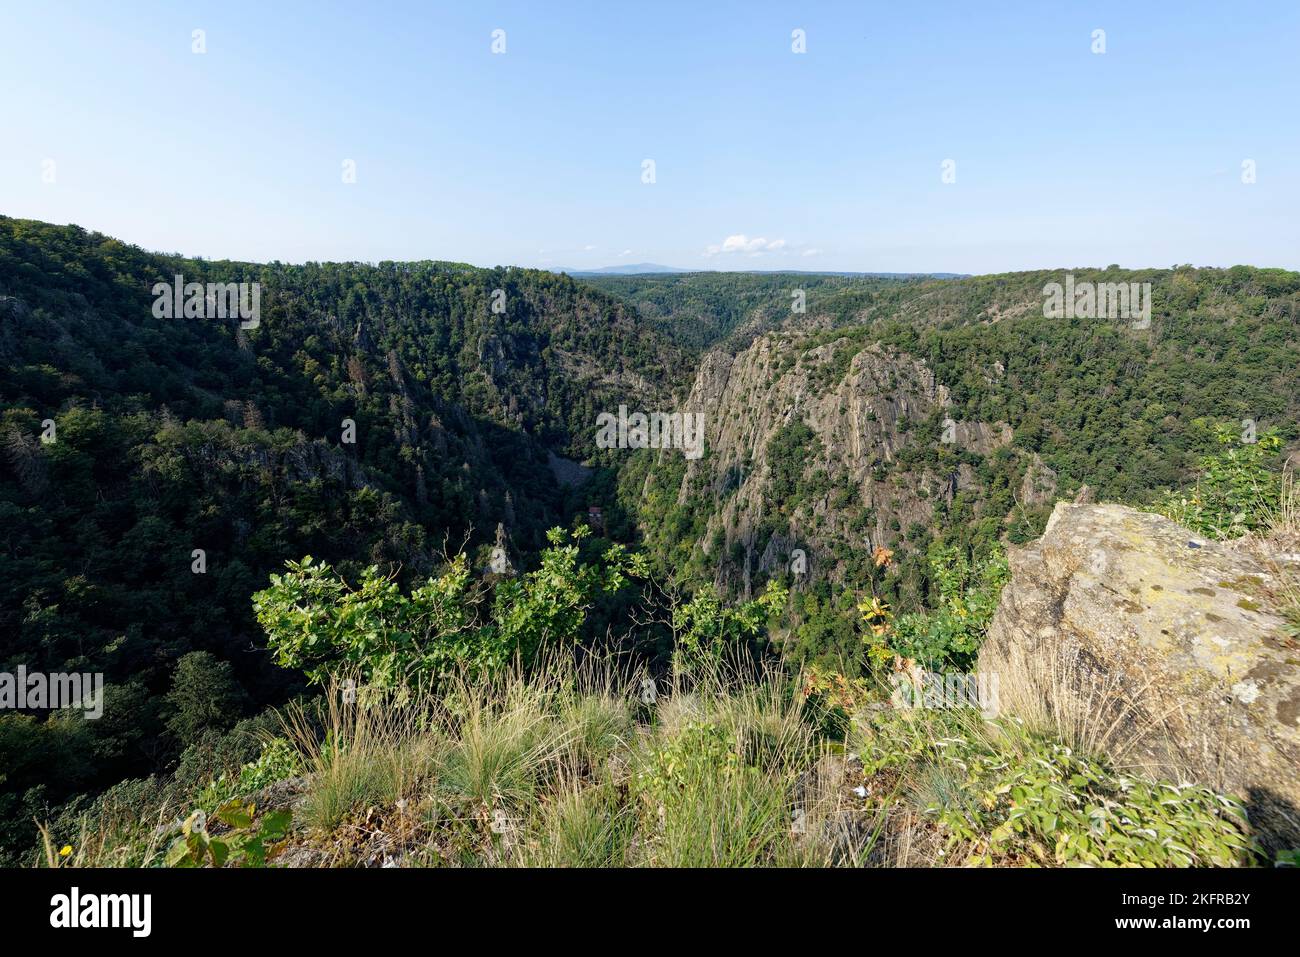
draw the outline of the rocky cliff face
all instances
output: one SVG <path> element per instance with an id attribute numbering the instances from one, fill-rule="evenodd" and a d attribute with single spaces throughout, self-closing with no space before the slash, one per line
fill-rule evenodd
<path id="1" fill-rule="evenodd" d="M 1099 745 L 1122 762 L 1162 775 L 1207 785 L 1242 797 L 1266 846 L 1300 845 L 1300 643 L 1288 631 L 1283 611 L 1300 593 L 1300 547 L 1279 538 L 1225 543 L 1208 542 L 1165 518 L 1114 505 L 1060 505 L 1056 508 L 1041 540 L 1009 554 L 1012 575 L 980 656 L 980 670 L 999 674 L 1003 710 L 1065 729 L 1079 743 Z"/>
<path id="2" fill-rule="evenodd" d="M 797 335 L 773 334 L 761 337 L 734 357 L 721 351 L 703 357 L 685 409 L 705 413 L 707 458 L 688 464 L 677 499 L 682 504 L 699 495 L 711 516 L 701 547 L 711 549 L 719 583 L 747 587 L 751 575 L 766 575 L 783 566 L 792 548 L 805 548 L 813 577 L 837 577 L 838 556 L 850 549 L 868 553 L 878 545 L 892 546 L 914 523 L 931 524 L 935 505 L 977 484 L 971 465 L 899 464 L 904 451 L 945 439 L 921 431 L 919 425 L 943 415 L 950 402 L 948 390 L 919 359 L 847 338 L 807 346 Z M 807 426 L 813 437 L 801 451 L 793 479 L 794 499 L 783 498 L 772 451 L 775 437 L 794 422 Z M 1010 427 L 977 422 L 954 422 L 946 435 L 952 449 L 988 454 L 1011 441 Z"/>

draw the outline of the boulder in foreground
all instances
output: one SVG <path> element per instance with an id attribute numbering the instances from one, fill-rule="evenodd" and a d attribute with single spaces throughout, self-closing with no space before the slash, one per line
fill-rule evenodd
<path id="1" fill-rule="evenodd" d="M 1121 506 L 1058 504 L 1040 540 L 1009 555 L 1011 575 L 980 656 L 980 671 L 998 672 L 1004 710 L 1055 727 L 1080 746 L 1104 749 L 1119 765 L 1206 785 L 1241 797 L 1266 848 L 1300 847 L 1300 642 L 1289 635 L 1280 609 L 1295 599 L 1300 578 L 1300 549 L 1276 539 L 1229 543 L 1207 541 L 1166 518 Z"/>

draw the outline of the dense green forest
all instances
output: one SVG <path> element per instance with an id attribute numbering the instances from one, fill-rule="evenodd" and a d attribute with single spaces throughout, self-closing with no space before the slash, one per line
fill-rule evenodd
<path id="1" fill-rule="evenodd" d="M 685 373 L 681 351 L 633 319 L 618 302 L 560 275 L 516 269 L 483 270 L 452 263 L 255 265 L 155 255 L 80 229 L 0 217 L 0 502 L 6 539 L 0 562 L 0 670 L 104 671 L 109 704 L 103 721 L 66 723 L 0 716 L 0 846 L 17 847 L 16 827 L 27 837 L 32 818 L 76 793 L 172 766 L 201 729 L 178 730 L 167 723 L 177 708 L 164 697 L 183 676 L 177 663 L 210 664 L 218 684 L 229 682 L 233 706 L 213 715 L 218 728 L 296 691 L 301 675 L 272 666 L 249 599 L 286 560 L 311 553 L 350 574 L 373 562 L 415 576 L 433 569 L 446 547 L 490 542 L 501 524 L 513 556 L 525 562 L 545 544 L 544 532 L 601 496 L 601 480 L 567 493 L 548 468 L 548 452 L 591 458 L 588 424 L 621 400 L 656 405 L 654 395 Z M 245 330 L 232 320 L 154 318 L 151 288 L 179 273 L 188 281 L 261 282 L 261 324 Z"/>
<path id="2" fill-rule="evenodd" d="M 695 466 L 669 454 L 630 459 L 618 475 L 624 503 L 640 503 L 640 533 L 654 567 L 687 589 L 712 584 L 733 595 L 755 594 L 774 571 L 789 583 L 788 562 L 795 549 L 809 556 L 817 572 L 795 589 L 772 646 L 794 667 L 808 664 L 853 675 L 866 667 L 857 604 L 864 588 L 903 616 L 927 612 L 944 603 L 944 582 L 959 559 L 974 569 L 1040 534 L 1055 502 L 1087 490 L 1095 499 L 1148 506 L 1191 480 L 1222 429 L 1274 429 L 1288 448 L 1300 434 L 1300 274 L 1251 268 L 1127 271 L 1075 269 L 1078 282 L 1151 282 L 1150 324 L 1117 319 L 1050 319 L 1043 316 L 1043 286 L 1063 279 L 1064 271 L 921 281 L 863 281 L 810 293 L 807 314 L 792 313 L 782 280 L 770 276 L 726 277 L 726 286 L 752 284 L 779 300 L 765 322 L 717 339 L 713 348 L 734 357 L 742 375 L 762 380 L 745 401 L 730 401 L 721 417 L 784 413 L 785 426 L 747 438 L 754 448 L 718 447 L 712 432 L 704 461 Z M 898 367 L 919 359 L 948 393 L 949 405 L 881 429 L 895 449 L 851 464 L 841 448 L 846 409 L 820 410 L 818 428 L 789 398 L 803 388 L 844 395 L 854 364 L 878 346 L 890 350 Z M 707 291 L 672 294 L 668 276 L 654 294 L 666 315 L 689 315 Z M 981 446 L 943 441 L 946 420 L 1007 437 Z M 872 560 L 878 546 L 892 555 L 886 568 Z"/>
<path id="3" fill-rule="evenodd" d="M 858 297 L 877 291 L 921 281 L 915 278 L 867 277 L 804 273 L 718 273 L 703 272 L 681 274 L 587 275 L 581 281 L 628 302 L 641 318 L 676 341 L 696 351 L 718 345 L 744 343 L 758 334 L 780 325 L 793 313 L 798 298 L 802 315 L 824 315 L 824 302 L 835 301 L 835 292 L 853 290 Z"/>
<path id="4" fill-rule="evenodd" d="M 455 263 L 246 264 L 154 254 L 81 229 L 0 217 L 0 495 L 6 540 L 0 554 L 0 670 L 103 671 L 108 695 L 103 720 L 0 714 L 0 847 L 12 860 L 35 842 L 33 818 L 48 819 L 124 779 L 172 775 L 196 787 L 226 763 L 246 761 L 262 711 L 306 692 L 303 668 L 317 659 L 292 643 L 300 596 L 344 595 L 344 580 L 362 589 L 356 601 L 386 629 L 414 614 L 401 589 L 464 600 L 477 610 L 446 633 L 476 635 L 467 657 L 498 662 L 540 641 L 527 624 L 562 591 L 561 612 L 594 607 L 563 626 L 583 647 L 609 640 L 655 667 L 712 641 L 739 642 L 859 674 L 872 665 L 859 602 L 872 595 L 903 615 L 939 611 L 962 589 L 996 598 L 999 548 L 1037 535 L 1051 507 L 1017 495 L 1030 466 L 1049 469 L 1060 497 L 1089 484 L 1101 498 L 1146 503 L 1189 479 L 1217 424 L 1251 418 L 1292 442 L 1300 409 L 1300 274 L 1262 269 L 1077 270 L 1081 280 L 1152 282 L 1154 309 L 1149 329 L 1110 320 L 1044 319 L 1042 288 L 1061 272 L 941 280 L 711 273 L 582 279 L 517 268 L 482 269 Z M 831 438 L 795 415 L 738 467 L 713 474 L 715 449 L 690 469 L 678 451 L 596 449 L 594 418 L 623 404 L 646 411 L 681 409 L 710 350 L 735 358 L 762 341 L 771 345 L 770 385 L 815 363 L 808 382 L 832 389 L 868 346 L 923 365 L 948 392 L 953 419 L 1008 427 L 1012 440 L 983 452 L 944 443 L 941 412 L 889 425 L 897 453 L 870 463 L 865 477 L 837 469 Z M 154 317 L 152 287 L 181 273 L 187 281 L 261 283 L 261 323 Z M 932 498 L 922 519 L 876 534 L 862 488 L 880 486 L 879 500 L 924 480 L 958 490 Z M 753 563 L 775 536 L 818 549 L 821 573 L 801 582 Z M 748 481 L 765 483 L 743 548 L 723 514 Z M 500 585 L 488 560 L 499 529 L 511 562 L 536 577 Z M 906 618 L 898 629 L 920 656 L 931 637 L 923 623 Z M 586 522 L 596 534 L 548 541 L 547 530 Z M 586 465 L 586 481 L 562 480 L 561 459 Z M 602 558 L 619 573 L 612 579 L 584 570 Z M 804 290 L 806 310 L 791 309 L 794 289 Z M 970 655 L 956 631 L 949 648 Z"/>

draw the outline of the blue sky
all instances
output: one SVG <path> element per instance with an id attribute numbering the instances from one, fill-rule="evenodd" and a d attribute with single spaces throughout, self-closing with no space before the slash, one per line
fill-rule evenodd
<path id="1" fill-rule="evenodd" d="M 812 2 L 294 3 L 210 3 L 6 3 L 0 10 L 0 213 L 92 228 L 154 250 L 260 261 L 423 259 L 578 268 L 647 261 L 692 268 L 987 272 L 1073 266 L 1261 265 L 1300 268 L 1300 2 Z M 791 52 L 793 29 L 805 30 L 807 53 Z M 205 30 L 207 53 L 191 52 L 194 29 Z M 506 53 L 491 53 L 494 29 L 505 30 Z M 1242 162 L 1254 160 L 1257 182 L 1242 183 Z M 1096 29 L 1105 30 L 1105 54 L 1091 52 Z M 342 182 L 346 159 L 356 162 L 356 183 Z M 655 162 L 655 183 L 642 183 L 645 159 Z M 956 182 L 941 181 L 947 159 L 955 161 Z"/>

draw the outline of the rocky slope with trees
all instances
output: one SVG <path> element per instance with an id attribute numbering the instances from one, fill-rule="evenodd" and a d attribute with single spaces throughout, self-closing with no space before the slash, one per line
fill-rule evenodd
<path id="1" fill-rule="evenodd" d="M 345 663 L 388 694 L 415 674 L 435 683 L 451 672 L 492 673 L 562 651 L 580 660 L 612 653 L 657 680 L 688 674 L 728 653 L 782 669 L 772 691 L 787 705 L 795 691 L 826 706 L 796 764 L 767 767 L 803 780 L 809 756 L 843 745 L 850 714 L 872 702 L 895 666 L 971 669 L 1009 573 L 1003 551 L 1040 535 L 1056 500 L 1089 485 L 1102 499 L 1161 509 L 1208 540 L 1259 532 L 1259 475 L 1278 475 L 1300 411 L 1300 274 L 1260 269 L 1078 270 L 1079 280 L 1152 282 L 1152 323 L 1044 317 L 1042 290 L 1057 272 L 951 279 L 696 275 L 591 286 L 559 274 L 448 263 L 246 264 L 154 254 L 75 228 L 0 218 L 0 509 L 6 521 L 0 568 L 0 670 L 103 672 L 107 687 L 103 720 L 32 712 L 0 714 L 0 845 L 13 861 L 38 843 L 33 821 L 105 823 L 105 807 L 171 808 L 234 793 L 328 754 L 262 745 L 283 732 L 276 708 L 312 701 Z M 601 448 L 595 419 L 622 406 L 648 413 L 702 412 L 706 425 L 703 456 L 689 460 L 680 449 Z M 263 309 L 258 323 L 155 316 L 153 287 L 181 274 L 187 282 L 259 282 Z M 702 775 L 754 758 L 748 730 L 699 730 L 685 720 L 659 751 L 706 757 Z M 1250 445 L 1252 459 L 1216 457 L 1215 427 L 1248 419 L 1268 441 Z M 918 757 L 877 751 L 873 775 Z M 1038 844 L 1007 859 L 1037 859 Z"/>

